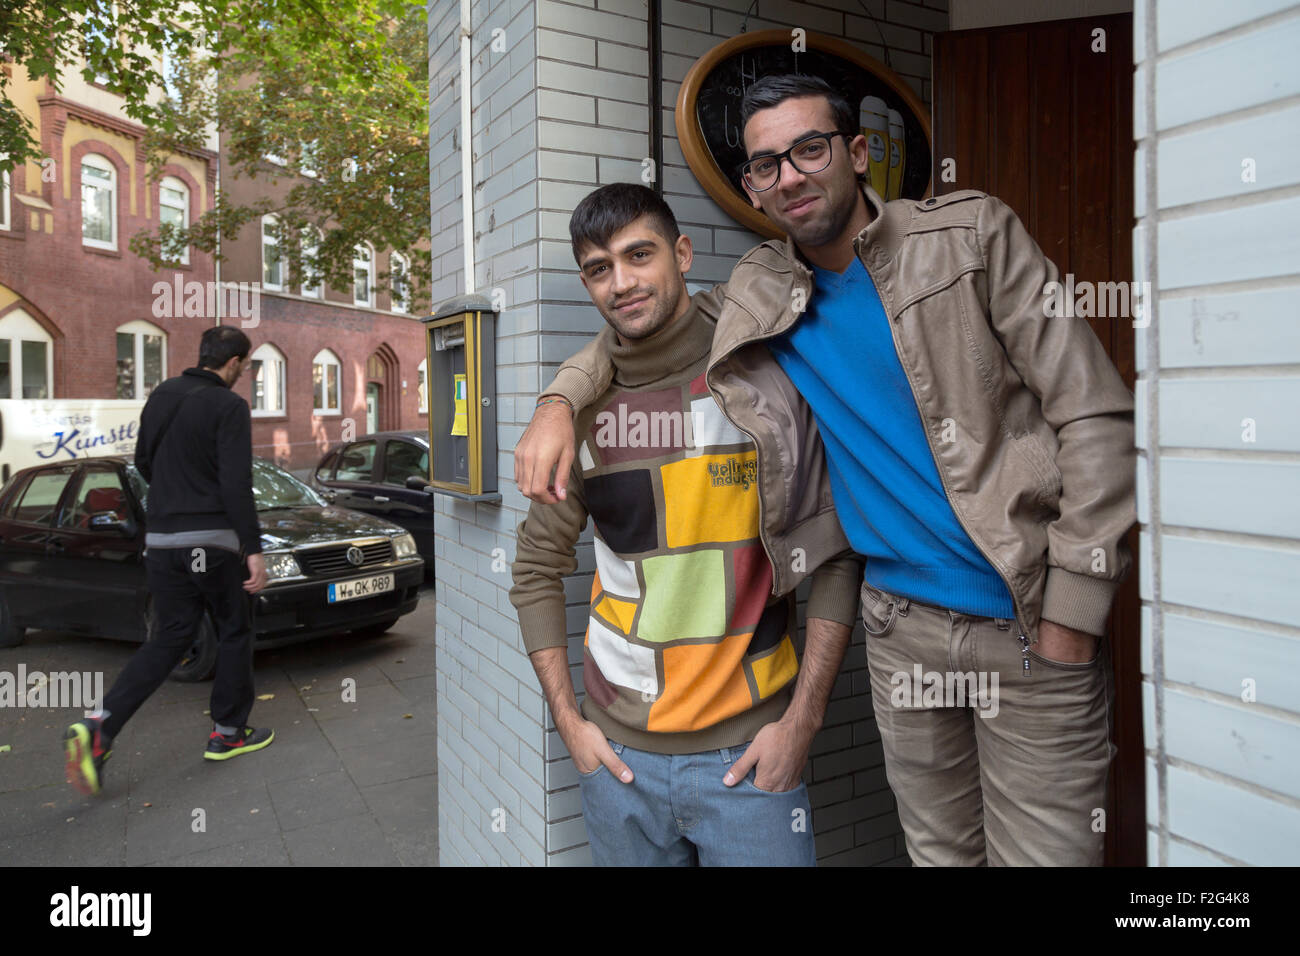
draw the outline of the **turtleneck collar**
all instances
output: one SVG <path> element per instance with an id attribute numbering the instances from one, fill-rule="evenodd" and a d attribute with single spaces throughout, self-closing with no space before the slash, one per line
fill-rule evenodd
<path id="1" fill-rule="evenodd" d="M 632 388 L 647 385 L 688 368 L 711 351 L 715 325 L 700 312 L 693 299 L 687 311 L 677 319 L 648 338 L 620 344 L 616 336 L 610 328 L 610 354 L 615 370 L 615 382 Z"/>

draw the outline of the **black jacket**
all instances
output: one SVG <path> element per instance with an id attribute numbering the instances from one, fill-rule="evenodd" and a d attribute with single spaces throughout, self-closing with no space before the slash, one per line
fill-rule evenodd
<path id="1" fill-rule="evenodd" d="M 234 529 L 246 554 L 261 553 L 260 532 L 252 490 L 251 416 L 246 400 L 232 392 L 218 375 L 206 369 L 191 368 L 155 387 L 143 409 L 135 454 L 135 466 L 150 484 L 147 503 L 147 527 L 151 533 L 214 529 Z M 181 400 L 182 404 L 150 457 L 159 432 Z M 184 394 L 205 381 L 209 384 L 185 398 Z"/>

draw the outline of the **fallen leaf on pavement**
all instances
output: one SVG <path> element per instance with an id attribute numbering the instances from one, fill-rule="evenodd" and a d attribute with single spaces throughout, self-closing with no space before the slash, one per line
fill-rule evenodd
<path id="1" fill-rule="evenodd" d="M 258 700 L 264 701 L 273 699 L 276 696 L 272 693 L 265 694 L 259 695 L 257 697 Z"/>
<path id="2" fill-rule="evenodd" d="M 0 745 L 0 753 L 9 752 L 11 749 L 11 745 L 6 744 L 4 745 Z"/>

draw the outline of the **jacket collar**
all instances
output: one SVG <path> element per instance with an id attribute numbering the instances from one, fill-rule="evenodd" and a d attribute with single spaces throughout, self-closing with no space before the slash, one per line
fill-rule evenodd
<path id="1" fill-rule="evenodd" d="M 213 371 L 203 368 L 195 367 L 184 370 L 182 375 L 195 377 L 209 380 L 224 387 L 229 387 L 225 381 Z"/>

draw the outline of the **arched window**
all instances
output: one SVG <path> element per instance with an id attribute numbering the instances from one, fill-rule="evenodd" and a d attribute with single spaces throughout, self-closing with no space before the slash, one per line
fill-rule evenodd
<path id="1" fill-rule="evenodd" d="M 261 244 L 262 254 L 262 284 L 265 288 L 278 291 L 283 289 L 283 263 L 279 248 L 278 221 L 274 215 L 262 216 L 261 224 L 262 238 Z"/>
<path id="2" fill-rule="evenodd" d="M 105 157 L 95 154 L 87 154 L 81 161 L 81 199 L 83 244 L 94 248 L 117 249 L 116 197 L 117 191 L 117 169 Z"/>
<path id="3" fill-rule="evenodd" d="M 252 352 L 251 359 L 252 391 L 251 412 L 252 416 L 274 416 L 286 414 L 285 396 L 286 362 L 283 353 L 269 343 L 264 343 Z"/>
<path id="4" fill-rule="evenodd" d="M 341 402 L 340 398 L 341 364 L 337 356 L 328 349 L 322 349 L 313 359 L 314 413 L 318 415 L 337 415 L 341 413 Z"/>
<path id="5" fill-rule="evenodd" d="M 409 306 L 409 263 L 403 256 L 393 251 L 390 255 L 390 281 L 391 311 L 406 313 Z"/>
<path id="6" fill-rule="evenodd" d="M 160 209 L 160 222 L 171 225 L 178 229 L 186 229 L 189 224 L 189 190 L 180 179 L 168 176 L 164 178 L 160 185 L 159 201 Z M 163 254 L 170 261 L 189 265 L 189 246 L 181 241 L 173 241 L 164 245 Z"/>
<path id="7" fill-rule="evenodd" d="M 360 306 L 373 307 L 374 273 L 374 252 L 368 244 L 363 243 L 356 246 L 354 256 L 354 304 Z"/>
<path id="8" fill-rule="evenodd" d="M 116 367 L 117 377 L 116 398 L 121 399 L 146 399 L 155 387 L 166 379 L 166 332 L 146 320 L 133 320 L 116 328 Z"/>
<path id="9" fill-rule="evenodd" d="M 320 247 L 323 242 L 323 234 L 319 228 L 309 225 L 303 229 L 301 244 L 304 269 L 311 269 L 309 260 L 319 254 Z M 306 280 L 302 283 L 301 294 L 306 297 L 323 298 L 323 282 L 318 273 L 315 285 L 309 285 Z"/>
<path id="10" fill-rule="evenodd" d="M 53 399 L 53 340 L 47 331 L 33 318 L 21 309 L 15 309 L 0 319 L 0 399 Z"/>
<path id="11" fill-rule="evenodd" d="M 423 415 L 428 413 L 427 396 L 427 359 L 423 359 L 417 367 L 418 399 L 418 412 Z"/>

